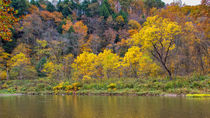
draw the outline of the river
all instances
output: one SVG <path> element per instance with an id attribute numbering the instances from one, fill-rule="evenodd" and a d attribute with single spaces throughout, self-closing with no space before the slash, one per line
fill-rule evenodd
<path id="1" fill-rule="evenodd" d="M 210 98 L 196 98 L 174 97 L 148 97 L 126 96 L 0 96 L 0 118 L 210 118 Z"/>

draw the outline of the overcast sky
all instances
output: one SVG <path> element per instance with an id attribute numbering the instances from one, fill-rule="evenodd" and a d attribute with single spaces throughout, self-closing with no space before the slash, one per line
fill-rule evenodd
<path id="1" fill-rule="evenodd" d="M 187 5 L 197 5 L 201 3 L 201 0 L 182 0 L 183 5 L 185 3 Z M 161 0 L 163 1 L 167 4 L 168 3 L 170 3 L 174 1 L 172 0 Z"/>

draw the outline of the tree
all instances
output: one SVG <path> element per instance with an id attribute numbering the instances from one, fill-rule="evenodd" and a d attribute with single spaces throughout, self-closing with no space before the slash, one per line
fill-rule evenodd
<path id="1" fill-rule="evenodd" d="M 130 33 L 130 37 L 131 36 L 139 32 L 141 28 L 141 25 L 135 20 L 129 20 L 128 25 L 129 25 L 129 29 L 128 32 Z"/>
<path id="2" fill-rule="evenodd" d="M 10 59 L 8 64 L 9 64 L 11 69 L 10 70 L 10 77 L 12 78 L 16 78 L 21 80 L 24 79 L 29 79 L 36 78 L 37 74 L 35 68 L 32 66 L 31 65 L 30 59 L 24 54 L 22 53 L 20 53 L 15 55 Z"/>
<path id="3" fill-rule="evenodd" d="M 119 0 L 120 3 L 122 8 L 124 11 L 128 11 L 129 8 L 131 3 L 133 0 Z"/>
<path id="4" fill-rule="evenodd" d="M 37 2 L 35 0 L 31 0 L 30 3 L 30 4 L 35 5 L 37 5 Z"/>
<path id="5" fill-rule="evenodd" d="M 166 71 L 171 79 L 172 79 L 172 75 L 171 71 L 168 67 L 167 65 L 170 52 L 172 50 L 175 48 L 175 39 L 177 39 L 178 35 L 181 34 L 181 28 L 176 22 L 172 22 L 168 20 L 158 16 L 153 16 L 155 17 L 148 17 L 146 23 L 145 21 L 144 26 L 140 31 L 140 32 L 134 35 L 133 35 L 132 39 L 136 45 L 141 45 L 141 49 L 151 54 L 162 66 Z"/>
<path id="6" fill-rule="evenodd" d="M 90 11 L 88 7 L 90 3 L 90 1 L 88 0 L 84 0 L 81 5 L 82 14 L 87 14 L 85 15 L 90 16 L 90 12 L 89 14 Z"/>
<path id="7" fill-rule="evenodd" d="M 63 69 L 63 65 L 62 64 L 58 64 L 54 63 L 53 62 L 48 60 L 44 65 L 42 72 L 46 73 L 47 75 L 50 79 L 55 79 L 53 78 L 60 80 L 58 79 L 62 79 L 64 76 Z"/>
<path id="8" fill-rule="evenodd" d="M 125 55 L 123 59 L 123 65 L 127 70 L 128 68 L 128 71 L 124 73 L 131 73 L 131 77 L 132 76 L 137 78 L 140 75 L 147 75 L 145 76 L 152 75 L 156 75 L 158 68 L 158 67 L 152 60 L 149 56 L 140 51 L 141 50 L 140 48 L 136 46 L 132 46 L 132 47 L 128 49 L 128 50 L 125 54 Z"/>
<path id="9" fill-rule="evenodd" d="M 31 14 L 29 14 L 24 17 L 22 24 L 24 28 L 23 28 L 19 30 L 23 32 L 22 36 L 22 40 L 20 41 L 27 43 L 25 44 L 35 45 L 36 39 L 40 39 L 41 35 L 43 31 L 43 23 L 40 17 L 40 16 L 35 13 Z"/>
<path id="10" fill-rule="evenodd" d="M 47 11 L 52 12 L 56 11 L 56 9 L 54 5 L 50 2 L 48 2 L 47 5 L 46 10 L 49 10 Z"/>
<path id="11" fill-rule="evenodd" d="M 117 55 L 111 52 L 111 50 L 109 50 L 105 49 L 102 53 L 99 53 L 97 62 L 99 66 L 100 69 L 98 70 L 102 70 L 102 71 L 104 78 L 108 78 L 118 75 L 118 73 L 121 73 L 118 71 L 121 65 L 120 61 L 120 57 Z"/>
<path id="12" fill-rule="evenodd" d="M 108 1 L 106 0 L 104 0 L 100 7 L 100 10 L 99 11 L 101 16 L 103 16 L 106 20 L 112 13 L 112 12 Z"/>
<path id="13" fill-rule="evenodd" d="M 19 19 L 14 17 L 14 14 L 17 14 L 17 11 L 14 11 L 14 8 L 13 8 L 8 5 L 12 2 L 9 0 L 1 0 L 0 3 L 0 15 L 1 13 L 0 18 L 0 40 L 11 40 L 12 34 L 11 28 L 12 30 L 16 24 L 17 23 Z M 0 44 L 1 46 L 1 41 Z"/>
<path id="14" fill-rule="evenodd" d="M 1 46 L 0 48 L 0 72 L 1 76 L 0 74 L 0 80 L 3 79 L 8 79 L 8 73 L 7 62 L 9 58 L 10 55 L 4 51 L 4 50 Z M 6 76 L 5 78 L 5 74 L 6 72 Z"/>
<path id="15" fill-rule="evenodd" d="M 88 9 L 89 13 L 88 11 L 88 17 L 92 17 L 100 15 L 99 14 L 99 2 L 98 4 L 97 0 L 93 1 L 95 0 L 92 0 L 90 4 L 88 5 Z"/>
<path id="16" fill-rule="evenodd" d="M 116 18 L 117 26 L 121 28 L 122 27 L 124 26 L 125 22 L 124 18 L 120 15 L 121 16 L 117 16 Z"/>
<path id="17" fill-rule="evenodd" d="M 145 0 L 144 3 L 147 9 L 147 16 L 148 14 L 149 13 L 151 8 L 155 7 L 156 8 L 161 8 L 165 6 L 165 4 L 166 3 L 162 2 L 162 0 Z"/>
<path id="18" fill-rule="evenodd" d="M 68 54 L 64 56 L 63 59 L 64 75 L 65 77 L 69 79 L 70 79 L 70 78 L 72 74 L 72 66 L 71 66 L 74 61 L 74 56 L 72 54 Z"/>
<path id="19" fill-rule="evenodd" d="M 86 35 L 87 36 L 88 27 L 84 24 L 83 23 L 82 21 L 77 21 L 77 22 L 73 24 L 70 19 L 67 19 L 66 22 L 67 23 L 62 26 L 63 30 L 63 33 L 68 35 L 68 38 L 71 40 L 75 39 L 77 41 L 71 42 L 69 43 L 75 43 L 70 45 L 72 46 L 74 46 L 72 45 L 77 46 L 72 49 L 75 50 L 76 48 L 77 52 L 76 50 L 76 56 L 79 52 L 80 53 L 84 51 L 88 51 L 86 50 L 84 50 L 84 46 L 85 48 L 88 44 L 87 43 Z M 73 35 L 73 39 L 72 37 Z"/>
<path id="20" fill-rule="evenodd" d="M 161 0 L 145 0 L 144 3 L 145 4 L 147 8 L 153 8 L 151 7 L 161 8 L 165 6 L 165 3 Z"/>
<path id="21" fill-rule="evenodd" d="M 209 5 L 209 3 L 210 5 L 209 0 L 202 0 L 201 3 L 201 5 Z"/>
<path id="22" fill-rule="evenodd" d="M 12 0 L 11 5 L 14 9 L 15 10 L 17 10 L 17 14 L 14 15 L 18 17 L 21 16 L 26 15 L 28 12 L 29 6 L 29 2 L 26 0 Z"/>
<path id="23" fill-rule="evenodd" d="M 88 76 L 92 78 L 92 77 L 96 77 L 97 70 L 96 68 L 97 62 L 96 64 L 97 55 L 96 55 L 92 53 L 86 52 L 84 52 L 78 56 L 77 57 L 74 61 L 73 65 L 72 63 L 73 73 L 74 71 L 73 75 L 75 78 L 76 79 L 83 79 L 84 76 Z"/>
<path id="24" fill-rule="evenodd" d="M 54 26 L 56 26 L 54 24 L 58 25 L 61 21 L 62 22 L 63 17 L 62 13 L 56 11 L 52 12 L 46 11 L 42 11 L 41 10 L 40 15 L 43 19 L 43 21 L 49 22 L 49 25 Z"/>
<path id="25" fill-rule="evenodd" d="M 35 67 L 39 77 L 44 77 L 47 75 L 43 72 L 42 71 L 44 67 L 44 65 L 47 61 L 46 57 L 44 57 L 40 59 L 36 65 L 36 67 Z"/>
<path id="26" fill-rule="evenodd" d="M 82 39 L 83 38 L 87 35 L 88 27 L 81 21 L 77 21 L 79 22 L 76 22 L 73 26 L 74 31 L 80 35 L 81 35 Z"/>
<path id="27" fill-rule="evenodd" d="M 57 5 L 58 12 L 62 12 L 63 16 L 66 17 L 72 14 L 74 7 L 73 2 L 72 4 L 72 0 L 71 1 L 69 0 L 65 0 L 63 1 L 59 1 Z"/>

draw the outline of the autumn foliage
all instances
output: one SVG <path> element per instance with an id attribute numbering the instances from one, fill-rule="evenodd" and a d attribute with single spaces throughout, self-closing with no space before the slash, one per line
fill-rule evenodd
<path id="1" fill-rule="evenodd" d="M 14 17 L 14 13 L 15 14 L 18 12 L 13 10 L 15 9 L 9 6 L 11 2 L 10 0 L 1 0 L 0 3 L 0 39 L 6 40 L 10 40 L 12 36 L 12 32 L 11 29 L 13 29 L 15 24 L 18 22 L 18 18 Z"/>
<path id="2" fill-rule="evenodd" d="M 43 0 L 27 2 L 27 6 L 23 8 L 23 4 L 19 6 L 13 3 L 13 8 L 10 4 L 11 0 L 0 0 L 0 78 L 4 79 L 32 79 L 41 77 L 59 80 L 65 79 L 80 80 L 105 79 L 114 78 L 130 78 L 168 77 L 173 80 L 176 76 L 189 76 L 193 74 L 197 74 L 204 75 L 209 74 L 210 59 L 209 54 L 210 51 L 209 46 L 209 5 L 206 0 L 202 0 L 202 5 L 191 6 L 183 5 L 177 1 L 170 4 L 166 5 L 160 0 L 95 0 L 82 2 L 71 0 L 59 1 L 56 6 L 47 0 Z M 17 18 L 17 12 L 22 12 L 21 19 Z M 19 5 L 23 2 L 18 0 Z"/>

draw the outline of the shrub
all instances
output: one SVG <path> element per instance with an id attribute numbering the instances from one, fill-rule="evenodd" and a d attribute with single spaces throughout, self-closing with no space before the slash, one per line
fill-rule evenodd
<path id="1" fill-rule="evenodd" d="M 2 86 L 2 89 L 7 89 L 9 87 L 5 82 Z"/>
<path id="2" fill-rule="evenodd" d="M 45 88 L 45 84 L 43 83 L 39 83 L 38 85 L 37 83 L 37 87 L 39 90 L 43 90 Z"/>
<path id="3" fill-rule="evenodd" d="M 5 71 L 0 71 L 0 80 L 6 80 L 7 76 L 7 72 Z"/>
<path id="4" fill-rule="evenodd" d="M 83 86 L 79 83 L 74 83 L 72 84 L 74 91 L 81 90 L 79 89 Z"/>
<path id="5" fill-rule="evenodd" d="M 118 86 L 114 83 L 112 83 L 107 86 L 108 90 L 116 90 L 116 86 Z"/>

